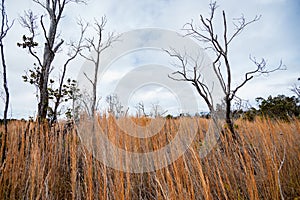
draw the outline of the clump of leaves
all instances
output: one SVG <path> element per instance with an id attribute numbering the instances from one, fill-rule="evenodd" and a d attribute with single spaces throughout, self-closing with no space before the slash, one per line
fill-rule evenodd
<path id="1" fill-rule="evenodd" d="M 41 69 L 39 65 L 38 67 L 36 63 L 34 63 L 34 67 L 33 69 L 29 69 L 26 73 L 26 74 L 22 76 L 24 82 L 27 82 L 33 85 L 38 86 L 39 84 L 39 83 L 41 76 L 41 72 L 42 74 Z"/>
<path id="2" fill-rule="evenodd" d="M 29 48 L 33 48 L 39 45 L 38 44 L 38 43 L 33 40 L 33 37 L 28 37 L 25 35 L 23 35 L 22 40 L 23 38 L 23 42 L 21 43 L 17 43 L 18 48 L 19 47 L 26 48 L 28 47 Z"/>
<path id="3" fill-rule="evenodd" d="M 55 103 L 56 102 L 60 103 L 59 104 L 63 102 L 67 102 L 71 100 L 75 100 L 79 98 L 80 96 L 79 91 L 81 90 L 78 88 L 77 81 L 72 79 L 68 78 L 65 84 L 62 85 L 61 92 L 58 87 L 54 89 L 54 85 L 55 81 L 52 79 L 49 80 L 50 84 L 50 87 L 48 88 L 49 100 L 51 100 Z M 68 119 L 72 118 L 72 110 L 74 109 L 68 108 L 67 109 L 65 113 L 65 114 Z M 52 108 L 49 108 L 49 112 L 48 116 L 51 118 L 54 114 L 54 112 Z M 59 115 L 62 113 L 58 113 Z"/>

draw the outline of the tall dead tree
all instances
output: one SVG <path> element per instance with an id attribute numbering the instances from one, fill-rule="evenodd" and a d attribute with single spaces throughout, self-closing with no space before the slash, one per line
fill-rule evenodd
<path id="1" fill-rule="evenodd" d="M 36 31 L 38 27 L 37 23 L 38 17 L 31 11 L 26 12 L 25 16 L 21 18 L 20 23 L 31 32 L 31 36 L 28 37 L 24 35 L 22 43 L 18 43 L 18 45 L 24 48 L 28 48 L 30 54 L 35 58 L 37 63 L 34 65 L 37 66 L 31 75 L 36 76 L 36 84 L 39 92 L 38 115 L 38 119 L 41 120 L 46 119 L 49 105 L 49 91 L 48 93 L 49 76 L 52 68 L 52 64 L 56 55 L 65 41 L 59 37 L 58 30 L 65 9 L 68 4 L 73 3 L 85 3 L 85 0 L 32 0 L 39 5 L 45 10 L 47 14 L 46 16 L 42 15 L 39 18 L 39 23 L 41 27 L 44 40 L 44 48 L 40 56 L 34 49 L 39 44 L 35 41 L 37 36 Z M 48 18 L 47 20 L 44 20 L 44 16 Z"/>
<path id="2" fill-rule="evenodd" d="M 261 16 L 255 16 L 253 20 L 247 21 L 243 15 L 239 18 L 233 19 L 234 28 L 235 28 L 231 34 L 228 33 L 228 25 L 225 10 L 222 11 L 222 15 L 223 31 L 221 35 L 217 34 L 214 22 L 215 12 L 218 6 L 215 1 L 209 4 L 210 11 L 210 15 L 208 19 L 200 15 L 200 26 L 195 26 L 193 22 L 185 24 L 184 29 L 187 32 L 186 36 L 192 37 L 206 45 L 206 49 L 214 52 L 215 56 L 212 67 L 214 72 L 225 95 L 223 105 L 224 103 L 225 118 L 227 126 L 235 139 L 237 136 L 234 130 L 234 126 L 231 114 L 231 104 L 237 92 L 240 89 L 256 75 L 264 74 L 273 72 L 282 68 L 282 61 L 276 69 L 268 70 L 266 68 L 266 60 L 257 61 L 254 57 L 249 56 L 256 67 L 253 71 L 249 71 L 244 74 L 244 80 L 237 86 L 233 88 L 232 81 L 232 66 L 229 57 L 229 49 L 230 45 L 237 36 L 249 25 L 259 20 Z M 194 66 L 189 66 L 188 57 L 175 50 L 166 50 L 169 55 L 179 60 L 181 66 L 181 70 L 175 72 L 169 76 L 171 78 L 177 81 L 187 81 L 192 83 L 201 97 L 205 101 L 211 112 L 215 111 L 213 103 L 213 98 L 211 94 L 212 90 L 203 80 L 203 75 L 199 69 L 199 63 L 194 62 Z"/>
<path id="3" fill-rule="evenodd" d="M 4 113 L 3 117 L 4 125 L 5 128 L 4 133 L 2 136 L 2 140 L 1 149 L 2 157 L 1 163 L 3 163 L 6 156 L 6 143 L 8 130 L 7 123 L 7 115 L 9 103 L 9 93 L 7 77 L 7 69 L 6 62 L 5 58 L 4 45 L 3 41 L 6 36 L 8 32 L 11 28 L 13 24 L 13 22 L 10 24 L 8 21 L 8 19 L 5 8 L 5 0 L 1 0 L 1 6 L 0 4 L 1 14 L 1 22 L 0 39 L 0 43 L 1 59 L 3 71 L 3 85 L 5 93 L 4 103 L 5 103 L 4 109 Z"/>
<path id="4" fill-rule="evenodd" d="M 96 34 L 96 37 L 86 38 L 86 46 L 89 50 L 89 55 L 83 54 L 85 53 L 80 53 L 81 56 L 87 60 L 91 62 L 94 68 L 93 70 L 93 74 L 88 74 L 84 71 L 84 76 L 85 76 L 92 86 L 92 92 L 91 99 L 90 97 L 91 102 L 84 102 L 85 105 L 91 104 L 90 109 L 88 105 L 87 107 L 87 111 L 90 115 L 93 119 L 94 118 L 98 100 L 97 99 L 97 93 L 98 75 L 101 56 L 102 52 L 109 47 L 115 42 L 119 39 L 120 36 L 113 33 L 108 33 L 108 34 L 107 38 L 104 38 L 104 29 L 107 22 L 107 20 L 105 16 L 101 18 L 101 22 L 95 20 L 94 24 L 89 26 L 94 29 L 94 30 Z"/>
<path id="5" fill-rule="evenodd" d="M 6 13 L 5 4 L 5 0 L 1 0 L 1 6 L 0 4 L 1 14 L 1 22 L 0 39 L 0 43 L 1 59 L 3 71 L 3 86 L 5 93 L 5 97 L 4 101 L 5 101 L 4 111 L 3 118 L 5 129 L 5 135 L 7 132 L 7 115 L 9 103 L 9 93 L 7 77 L 7 69 L 5 57 L 4 47 L 4 43 L 3 41 L 6 36 L 8 32 L 11 28 L 13 24 L 13 21 L 11 24 L 8 22 L 8 18 Z"/>

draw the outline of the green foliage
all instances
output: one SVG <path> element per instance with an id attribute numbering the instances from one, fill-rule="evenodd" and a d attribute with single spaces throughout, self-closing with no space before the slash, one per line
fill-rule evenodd
<path id="1" fill-rule="evenodd" d="M 55 81 L 52 79 L 49 80 L 50 84 L 50 88 L 49 86 L 48 91 L 49 97 L 47 98 L 55 103 L 58 102 L 58 104 L 60 104 L 64 102 L 69 102 L 67 101 L 73 100 L 73 101 L 79 98 L 80 96 L 79 91 L 80 93 L 76 80 L 72 80 L 69 78 L 65 84 L 63 84 L 60 92 L 59 88 L 54 89 L 54 85 Z M 72 118 L 73 117 L 72 112 L 73 109 L 69 108 L 67 108 L 67 109 L 64 114 L 65 114 L 68 119 Z M 54 110 L 53 109 L 49 107 L 48 110 L 48 117 L 52 118 L 54 114 Z M 62 113 L 56 113 L 59 115 Z"/>
<path id="2" fill-rule="evenodd" d="M 258 110 L 256 110 L 256 109 L 252 107 L 252 108 L 245 112 L 244 113 L 242 118 L 245 120 L 252 121 L 254 121 L 256 116 L 257 116 L 258 112 Z"/>
<path id="3" fill-rule="evenodd" d="M 66 102 L 71 99 L 71 98 L 75 92 L 78 92 L 77 84 L 76 80 L 71 80 L 70 77 L 67 81 L 67 83 L 62 85 L 61 91 L 59 91 L 59 88 L 53 89 L 53 84 L 56 82 L 52 79 L 50 79 L 50 87 L 48 88 L 49 98 L 51 100 L 59 100 L 62 102 Z"/>
<path id="4" fill-rule="evenodd" d="M 23 38 L 23 42 L 21 43 L 17 43 L 18 48 L 19 47 L 25 48 L 29 47 L 27 48 L 33 48 L 39 45 L 38 44 L 38 43 L 34 41 L 33 42 L 33 37 L 28 37 L 25 35 L 23 35 L 22 40 Z"/>
<path id="5" fill-rule="evenodd" d="M 54 103 L 54 108 L 48 107 L 48 117 L 52 120 L 55 115 L 59 115 L 63 114 L 61 111 L 55 110 L 55 105 L 57 106 L 65 102 L 65 103 L 71 100 L 76 100 L 79 96 L 79 90 L 77 86 L 77 81 L 75 80 L 71 80 L 71 78 L 67 79 L 67 83 L 62 85 L 61 90 L 62 91 L 60 91 L 59 87 L 54 89 L 55 80 L 51 79 L 49 80 L 50 84 L 50 86 L 48 89 L 48 95 L 49 93 L 48 99 Z M 73 108 L 67 108 L 65 112 L 64 113 L 68 119 L 71 119 L 73 116 L 72 112 Z"/>
<path id="6" fill-rule="evenodd" d="M 290 121 L 291 120 L 295 117 L 300 119 L 300 99 L 294 96 L 290 97 L 288 97 L 284 95 L 279 95 L 275 97 L 270 96 L 266 99 L 265 99 L 261 97 L 256 98 L 256 100 L 258 104 L 258 109 L 254 108 L 253 107 L 246 111 L 237 110 L 232 112 L 233 116 L 235 116 L 235 118 L 240 118 L 240 117 L 245 120 L 252 121 L 254 121 L 257 116 L 286 121 Z"/>
<path id="7" fill-rule="evenodd" d="M 256 98 L 256 100 L 259 104 L 259 114 L 263 116 L 269 117 L 273 119 L 278 119 L 286 121 L 288 121 L 293 117 L 298 117 L 300 116 L 300 112 L 299 99 L 293 96 L 292 97 L 288 97 L 284 95 L 279 95 L 276 97 L 269 96 L 267 99 L 260 98 L 262 97 Z"/>
<path id="8" fill-rule="evenodd" d="M 34 63 L 34 67 L 33 69 L 29 69 L 28 72 L 25 73 L 27 74 L 22 76 L 24 82 L 28 82 L 29 83 L 36 86 L 37 88 L 39 85 L 39 84 L 41 76 L 41 68 Z"/>
<path id="9" fill-rule="evenodd" d="M 164 118 L 169 119 L 173 119 L 173 116 L 170 114 L 169 114 Z"/>
<path id="10" fill-rule="evenodd" d="M 73 113 L 71 108 L 68 108 L 66 112 L 65 113 L 66 118 L 69 120 L 73 118 Z"/>

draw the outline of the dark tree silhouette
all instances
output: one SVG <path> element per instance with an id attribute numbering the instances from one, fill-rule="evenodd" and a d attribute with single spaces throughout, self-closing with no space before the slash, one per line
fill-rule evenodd
<path id="1" fill-rule="evenodd" d="M 243 81 L 238 86 L 234 87 L 232 85 L 232 66 L 230 62 L 229 48 L 234 39 L 249 25 L 259 20 L 261 16 L 255 16 L 253 20 L 247 21 L 243 15 L 233 21 L 235 28 L 232 34 L 228 34 L 228 28 L 226 14 L 224 10 L 222 12 L 223 31 L 221 35 L 217 34 L 214 22 L 215 13 L 218 7 L 215 1 L 209 4 L 210 11 L 210 15 L 207 19 L 200 14 L 200 26 L 196 26 L 193 22 L 185 24 L 184 29 L 187 33 L 186 35 L 194 38 L 199 41 L 204 43 L 207 45 L 207 49 L 211 50 L 215 53 L 215 57 L 213 61 L 213 70 L 225 95 L 223 104 L 218 106 L 224 107 L 226 122 L 228 128 L 232 134 L 233 138 L 237 138 L 234 128 L 233 120 L 231 114 L 231 103 L 239 89 L 240 89 L 256 75 L 264 74 L 273 72 L 282 68 L 282 61 L 276 69 L 268 70 L 266 68 L 266 63 L 265 59 L 261 59 L 261 61 L 257 61 L 256 58 L 250 56 L 251 61 L 255 64 L 256 68 L 251 71 L 245 73 Z M 213 113 L 216 109 L 213 104 L 212 89 L 203 80 L 203 76 L 199 68 L 199 63 L 193 62 L 194 66 L 189 66 L 188 55 L 183 55 L 175 50 L 165 50 L 169 55 L 175 58 L 179 61 L 181 69 L 168 76 L 177 81 L 188 81 L 194 86 L 199 94 L 204 100 L 211 112 Z"/>
<path id="2" fill-rule="evenodd" d="M 11 28 L 14 22 L 10 23 L 8 21 L 8 17 L 6 13 L 5 6 L 5 0 L 1 0 L 1 6 L 0 4 L 1 14 L 1 21 L 0 40 L 0 45 L 1 59 L 3 71 L 3 85 L 5 93 L 4 104 L 5 102 L 3 120 L 5 129 L 4 133 L 2 136 L 1 153 L 2 151 L 2 163 L 4 162 L 6 151 L 6 143 L 8 130 L 7 121 L 7 115 L 9 104 L 9 91 L 7 77 L 7 69 L 5 57 L 4 46 L 4 41 L 3 41 L 6 36 L 8 32 Z"/>
<path id="3" fill-rule="evenodd" d="M 4 46 L 4 41 L 3 41 L 6 36 L 8 32 L 11 28 L 13 24 L 14 20 L 12 23 L 9 23 L 7 14 L 6 13 L 5 4 L 5 0 L 1 0 L 1 6 L 0 4 L 1 14 L 1 22 L 0 39 L 0 43 L 1 59 L 3 71 L 3 85 L 5 93 L 5 100 L 4 113 L 3 117 L 4 119 L 5 133 L 7 133 L 7 115 L 9 103 L 9 91 L 7 77 L 7 69 L 5 57 Z"/>

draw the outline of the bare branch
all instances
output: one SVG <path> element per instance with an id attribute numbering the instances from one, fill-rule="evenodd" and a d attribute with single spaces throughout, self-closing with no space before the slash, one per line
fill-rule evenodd
<path id="1" fill-rule="evenodd" d="M 232 42 L 231 41 L 245 29 L 245 27 L 259 20 L 260 20 L 261 16 L 262 15 L 256 16 L 255 16 L 253 20 L 247 22 L 244 16 L 243 15 L 239 18 L 233 19 L 237 22 L 233 22 L 234 26 L 235 26 L 236 30 L 233 34 L 229 39 L 227 43 L 225 44 L 230 45 L 228 44 Z"/>
<path id="2" fill-rule="evenodd" d="M 297 86 L 295 83 L 293 87 L 291 90 L 293 92 L 298 96 L 299 99 L 300 97 L 300 86 Z M 300 81 L 300 78 L 298 78 L 298 81 Z"/>
<path id="3" fill-rule="evenodd" d="M 32 47 L 28 47 L 29 52 L 37 61 L 39 65 L 39 66 L 43 66 L 42 63 L 41 59 L 39 58 L 33 50 Z"/>
<path id="4" fill-rule="evenodd" d="M 56 101 L 54 102 L 53 117 L 52 121 L 55 122 L 56 122 L 57 118 L 57 114 L 59 105 L 60 105 L 63 98 L 62 91 L 63 93 L 63 85 L 64 83 L 67 70 L 67 68 L 70 62 L 75 59 L 83 47 L 82 46 L 84 35 L 85 32 L 87 28 L 87 25 L 83 25 L 82 23 L 77 23 L 79 24 L 81 28 L 80 37 L 77 43 L 71 42 L 70 46 L 69 44 L 70 50 L 69 57 L 64 64 L 63 67 L 62 75 L 60 79 L 58 90 L 58 94 L 56 98 Z M 63 40 L 61 43 L 62 44 Z"/>
<path id="5" fill-rule="evenodd" d="M 1 5 L 1 9 L 0 7 L 2 19 L 1 22 L 1 28 L 0 39 L 2 42 L 2 39 L 6 36 L 8 31 L 10 30 L 14 23 L 14 19 L 11 23 L 9 23 L 8 18 L 6 13 L 4 4 L 4 0 L 2 0 Z"/>
<path id="6" fill-rule="evenodd" d="M 260 62 L 259 63 L 254 56 L 253 58 L 250 54 L 249 58 L 257 67 L 255 70 L 245 73 L 245 77 L 243 82 L 239 85 L 232 91 L 230 99 L 233 99 L 236 94 L 237 91 L 241 88 L 249 81 L 255 76 L 259 76 L 265 74 L 269 74 L 276 71 L 281 70 L 286 70 L 286 66 L 284 64 L 283 66 L 282 59 L 280 62 L 278 66 L 277 67 L 270 70 L 266 69 L 266 63 L 265 59 L 262 58 Z"/>
<path id="7" fill-rule="evenodd" d="M 90 79 L 92 78 L 89 78 L 87 74 L 84 72 L 84 75 L 93 86 L 94 82 Z"/>
<path id="8" fill-rule="evenodd" d="M 62 38 L 61 41 L 54 47 L 53 52 L 54 53 L 58 52 L 59 49 L 64 42 L 64 41 Z"/>
<path id="9" fill-rule="evenodd" d="M 222 11 L 222 17 L 223 31 L 219 34 L 215 29 L 214 17 L 218 7 L 216 2 L 214 1 L 209 4 L 210 14 L 206 19 L 202 14 L 199 19 L 200 25 L 196 26 L 193 21 L 187 23 L 183 26 L 183 30 L 186 31 L 186 36 L 192 37 L 201 42 L 205 43 L 206 47 L 205 50 L 212 50 L 216 57 L 213 62 L 213 71 L 217 77 L 224 94 L 224 100 L 226 116 L 226 122 L 234 138 L 237 138 L 234 132 L 234 128 L 232 120 L 230 116 L 231 108 L 231 102 L 240 88 L 241 88 L 256 75 L 267 74 L 280 70 L 285 69 L 281 61 L 278 67 L 270 70 L 266 70 L 266 62 L 263 58 L 259 63 L 255 58 L 249 57 L 257 67 L 252 71 L 246 72 L 244 79 L 236 88 L 232 89 L 232 73 L 231 65 L 228 53 L 229 45 L 247 26 L 261 19 L 261 16 L 255 16 L 252 20 L 248 21 L 242 14 L 240 18 L 233 19 L 233 24 L 235 28 L 232 34 L 230 35 L 225 11 Z M 192 64 L 187 62 L 187 59 L 192 60 L 187 55 L 183 56 L 173 50 L 172 52 L 166 51 L 170 56 L 178 60 L 180 64 L 181 70 L 177 70 L 168 77 L 177 81 L 184 81 L 191 82 L 201 97 L 203 98 L 210 109 L 213 107 L 213 100 L 211 94 L 212 88 L 211 90 L 205 82 L 200 71 L 197 70 L 198 66 L 197 62 Z M 220 38 L 217 34 L 222 35 Z M 188 71 L 188 64 L 190 69 Z"/>
<path id="10" fill-rule="evenodd" d="M 30 40 L 30 42 L 34 43 L 34 40 L 36 35 L 35 31 L 37 28 L 36 19 L 37 21 L 37 16 L 33 14 L 33 12 L 29 10 L 30 11 L 25 12 L 24 16 L 19 18 L 21 19 L 19 21 L 23 27 L 28 29 L 31 34 L 31 37 L 26 37 L 24 34 L 23 39 L 24 44 L 17 43 L 18 46 L 21 46 L 22 44 L 23 48 L 29 47 L 28 48 L 28 50 L 31 55 L 36 59 L 39 65 L 39 66 L 43 67 L 41 59 L 35 54 L 37 53 L 33 51 L 33 49 L 35 45 L 30 44 L 28 45 L 23 45 L 25 44 L 27 39 L 29 38 Z M 42 16 L 41 19 L 42 21 Z"/>
<path id="11" fill-rule="evenodd" d="M 94 63 L 95 63 L 93 57 L 91 56 L 89 57 L 87 56 L 81 52 L 79 53 L 80 55 L 81 56 L 85 59 Z"/>
<path id="12" fill-rule="evenodd" d="M 213 67 L 215 74 L 216 74 L 221 86 L 224 93 L 226 93 L 226 86 L 223 76 L 221 72 L 221 61 L 220 63 L 221 54 L 219 54 L 213 63 Z"/>
<path id="13" fill-rule="evenodd" d="M 92 117 L 94 117 L 94 113 L 96 108 L 97 98 L 96 93 L 97 95 L 97 90 L 98 74 L 100 61 L 102 52 L 111 46 L 115 42 L 119 40 L 120 35 L 116 35 L 113 33 L 108 33 L 108 35 L 106 41 L 104 41 L 103 33 L 107 20 L 105 16 L 103 16 L 100 22 L 95 19 L 94 21 L 95 21 L 93 25 L 89 25 L 87 22 L 87 26 L 93 28 L 97 35 L 96 37 L 86 38 L 85 37 L 85 42 L 84 46 L 89 50 L 89 56 L 88 56 L 82 52 L 79 53 L 80 55 L 81 56 L 87 60 L 92 62 L 94 66 L 94 74 L 88 76 L 85 72 L 84 75 L 87 79 L 92 85 L 93 90 L 92 91 L 93 93 L 91 111 Z M 96 54 L 95 56 L 91 55 L 91 49 Z"/>
<path id="14" fill-rule="evenodd" d="M 47 3 L 45 4 L 38 0 L 34 0 L 32 1 L 38 4 L 44 8 L 47 9 L 47 5 L 49 5 L 49 3 Z M 50 0 L 46 1 L 49 2 L 49 1 Z"/>
<path id="15" fill-rule="evenodd" d="M 200 96 L 204 99 L 210 110 L 211 111 L 213 111 L 213 108 L 211 92 L 206 84 L 205 84 L 203 79 L 201 79 L 202 77 L 198 67 L 197 66 L 197 61 L 194 60 L 194 66 L 190 72 L 193 75 L 189 75 L 188 64 L 188 62 L 186 56 L 183 56 L 178 52 L 173 49 L 172 52 L 168 50 L 164 50 L 165 52 L 169 54 L 169 56 L 173 57 L 179 61 L 180 62 L 180 66 L 182 69 L 182 71 L 176 71 L 169 75 L 167 76 L 173 80 L 178 81 L 184 81 L 191 82 L 192 84 L 196 89 Z M 179 75 L 181 78 L 174 77 L 174 75 Z"/>
<path id="16" fill-rule="evenodd" d="M 35 16 L 31 10 L 24 12 L 24 16 L 20 16 L 19 21 L 19 22 L 23 27 L 28 29 L 32 36 L 30 36 L 34 38 L 36 34 L 35 35 L 35 31 L 37 28 L 38 27 L 36 23 L 37 18 L 38 18 L 36 14 Z"/>

